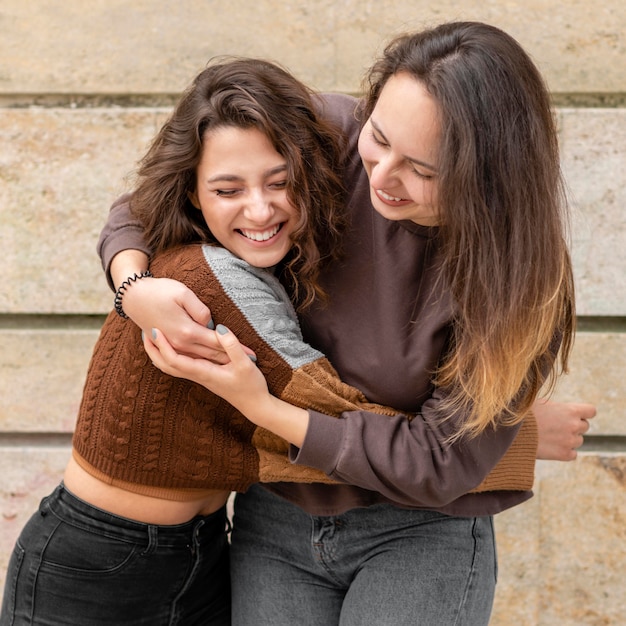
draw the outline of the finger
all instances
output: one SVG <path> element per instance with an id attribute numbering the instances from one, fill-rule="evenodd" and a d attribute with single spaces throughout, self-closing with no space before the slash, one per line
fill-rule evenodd
<path id="1" fill-rule="evenodd" d="M 152 329 L 149 337 L 144 338 L 144 346 L 149 357 L 155 366 L 164 372 L 174 376 L 181 376 L 181 370 L 191 371 L 197 361 L 192 357 L 178 353 L 171 345 L 163 333 L 156 329 Z"/>
<path id="2" fill-rule="evenodd" d="M 595 405 L 589 404 L 583 404 L 582 407 L 583 419 L 587 420 L 590 419 L 594 418 L 597 414 L 597 409 Z"/>
<path id="3" fill-rule="evenodd" d="M 573 416 L 574 414 L 577 418 L 585 420 L 591 419 L 595 417 L 597 413 L 597 410 L 595 405 L 588 403 L 570 403 L 569 405 Z"/>
<path id="4" fill-rule="evenodd" d="M 222 324 L 218 324 L 216 328 L 216 335 L 221 346 L 222 346 L 230 360 L 236 363 L 246 363 L 245 358 L 246 358 L 256 364 L 257 359 L 256 356 L 252 350 L 241 344 L 235 334 Z"/>
<path id="5" fill-rule="evenodd" d="M 212 328 L 211 324 L 212 322 L 210 309 L 203 303 L 199 299 L 194 292 L 190 290 L 186 290 L 180 298 L 180 304 L 182 307 L 192 319 L 202 326 L 208 328 Z"/>
<path id="6" fill-rule="evenodd" d="M 143 335 L 144 342 L 144 348 L 153 365 L 169 374 L 170 360 L 177 354 L 161 332 L 159 342 L 159 334 L 156 329 L 152 329 L 151 333 Z"/>
<path id="7" fill-rule="evenodd" d="M 230 358 L 231 360 L 240 359 L 245 355 L 243 348 L 234 333 L 230 332 L 228 328 L 222 324 L 218 324 L 216 328 L 216 336 L 220 344 Z"/>

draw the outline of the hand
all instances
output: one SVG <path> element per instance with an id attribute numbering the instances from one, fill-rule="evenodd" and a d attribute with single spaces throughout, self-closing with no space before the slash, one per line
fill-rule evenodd
<path id="1" fill-rule="evenodd" d="M 147 334 L 148 330 L 154 327 L 160 328 L 176 352 L 187 355 L 209 359 L 217 363 L 226 363 L 228 358 L 212 330 L 207 327 L 211 319 L 210 311 L 185 284 L 167 278 L 144 278 L 131 284 L 124 294 L 122 304 L 125 313 Z"/>
<path id="2" fill-rule="evenodd" d="M 245 410 L 263 401 L 269 393 L 265 377 L 246 353 L 234 334 L 220 324 L 215 334 L 219 345 L 226 355 L 227 362 L 223 364 L 216 363 L 212 360 L 194 357 L 177 352 L 160 330 L 152 329 L 149 337 L 144 332 L 144 346 L 149 357 L 157 368 L 169 375 L 190 380 L 199 384 L 221 397 L 245 414 Z"/>
<path id="3" fill-rule="evenodd" d="M 179 353 L 209 359 L 217 363 L 227 363 L 228 358 L 212 330 L 211 312 L 187 286 L 175 280 L 164 278 L 142 278 L 141 280 L 132 282 L 124 292 L 122 306 L 125 313 L 134 323 L 146 332 L 156 326 L 166 333 L 172 345 Z M 114 285 L 119 285 L 130 276 L 141 273 L 148 269 L 148 257 L 140 250 L 128 249 L 120 252 L 113 257 L 110 267 L 111 277 Z M 244 348 L 247 353 L 251 354 L 252 350 Z"/>
<path id="4" fill-rule="evenodd" d="M 589 429 L 589 422 L 596 414 L 595 406 L 585 403 L 565 403 L 539 400 L 534 403 L 532 410 L 537 420 L 539 440 L 537 454 L 537 459 L 547 460 L 570 461 L 577 459 L 577 450 L 583 443 L 583 436 Z"/>
<path id="5" fill-rule="evenodd" d="M 309 421 L 309 416 L 307 411 L 283 401 L 270 394 L 267 385 L 266 379 L 242 346 L 235 335 L 222 325 L 218 325 L 216 335 L 219 343 L 227 355 L 228 363 L 220 365 L 206 359 L 192 357 L 176 352 L 160 330 L 152 329 L 150 336 L 144 332 L 144 346 L 149 357 L 157 368 L 169 375 L 194 381 L 223 398 L 237 409 L 252 422 L 269 430 L 293 444 L 301 446 L 304 440 Z"/>

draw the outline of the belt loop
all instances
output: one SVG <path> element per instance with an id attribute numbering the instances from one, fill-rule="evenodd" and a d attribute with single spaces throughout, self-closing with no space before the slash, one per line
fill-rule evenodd
<path id="1" fill-rule="evenodd" d="M 151 554 L 157 549 L 158 545 L 158 526 L 152 525 L 147 525 L 148 535 L 148 544 L 146 548 L 142 554 L 142 556 L 146 556 Z"/>

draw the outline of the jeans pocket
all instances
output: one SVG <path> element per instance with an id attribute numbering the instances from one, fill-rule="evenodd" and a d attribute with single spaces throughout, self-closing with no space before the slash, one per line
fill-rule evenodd
<path id="1" fill-rule="evenodd" d="M 17 589 L 17 583 L 24 557 L 25 552 L 21 545 L 17 542 L 12 553 L 7 570 L 7 574 L 5 582 L 4 594 L 0 616 L 0 624 L 10 626 L 14 623 Z"/>
<path id="2" fill-rule="evenodd" d="M 44 551 L 42 561 L 42 570 L 65 570 L 82 575 L 97 576 L 101 575 L 106 576 L 120 572 L 138 557 L 139 548 L 136 544 L 102 534 L 97 528 L 90 530 L 61 522 L 50 537 Z"/>

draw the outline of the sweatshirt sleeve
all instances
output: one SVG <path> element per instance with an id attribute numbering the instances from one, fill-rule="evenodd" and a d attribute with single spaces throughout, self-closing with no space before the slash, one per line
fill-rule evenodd
<path id="1" fill-rule="evenodd" d="M 116 287 L 112 282 L 110 271 L 111 261 L 116 254 L 124 250 L 131 249 L 139 250 L 151 257 L 151 252 L 144 243 L 142 226 L 130 213 L 130 200 L 131 194 L 123 194 L 112 205 L 106 222 L 100 235 L 97 245 L 97 252 L 100 258 L 109 286 L 114 291 Z"/>
<path id="2" fill-rule="evenodd" d="M 508 461 L 505 456 L 520 429 L 520 425 L 487 430 L 473 439 L 464 438 L 451 444 L 446 443 L 463 416 L 454 416 L 444 422 L 437 422 L 434 417 L 434 408 L 443 398 L 442 390 L 436 390 L 432 397 L 424 404 L 420 413 L 412 421 L 401 416 L 382 418 L 368 411 L 345 412 L 340 420 L 316 411 L 309 411 L 310 423 L 302 448 L 291 446 L 290 458 L 296 463 L 318 468 L 334 479 L 377 492 L 394 501 L 404 505 L 435 508 L 443 506 L 469 492 L 483 490 L 479 487 L 501 460 Z M 524 461 L 514 459 L 509 471 L 515 472 L 515 466 L 533 469 L 536 450 L 536 429 L 532 416 L 528 420 L 530 430 L 521 451 Z M 491 487 L 509 489 L 510 485 L 496 481 Z"/>

